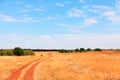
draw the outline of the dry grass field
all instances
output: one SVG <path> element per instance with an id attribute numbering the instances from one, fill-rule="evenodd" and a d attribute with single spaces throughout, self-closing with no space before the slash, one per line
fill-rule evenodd
<path id="1" fill-rule="evenodd" d="M 35 72 L 35 76 L 36 80 L 120 80 L 120 52 L 109 51 L 106 51 L 102 52 L 95 52 L 79 53 L 73 53 L 69 54 L 69 53 L 62 54 L 58 54 L 53 57 L 47 61 L 42 63 L 38 65 Z"/>
<path id="2" fill-rule="evenodd" d="M 38 64 L 35 70 L 34 76 L 35 80 L 120 80 L 120 52 L 114 51 L 105 51 L 101 52 L 95 52 L 77 53 L 66 53 L 48 52 L 35 52 L 36 56 L 23 56 L 19 57 L 7 56 L 1 56 L 0 59 L 0 80 L 3 80 L 9 73 L 18 68 L 26 64 L 31 61 L 35 60 L 39 58 L 41 59 L 43 58 L 47 58 L 48 54 L 50 55 L 54 55 L 51 58 Z M 42 57 L 41 55 L 42 53 Z"/>
<path id="3" fill-rule="evenodd" d="M 1 56 L 0 59 L 0 80 L 2 80 L 9 74 L 16 69 L 26 64 L 31 61 L 35 60 L 39 57 L 35 56 L 23 56 L 19 57 L 11 56 Z"/>

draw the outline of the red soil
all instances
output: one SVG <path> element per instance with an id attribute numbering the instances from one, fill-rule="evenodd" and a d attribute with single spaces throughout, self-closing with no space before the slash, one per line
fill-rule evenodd
<path id="1" fill-rule="evenodd" d="M 14 71 L 5 79 L 3 80 L 18 80 L 23 70 L 30 65 L 32 66 L 26 71 L 26 72 L 23 78 L 23 80 L 34 80 L 34 71 L 37 65 L 42 62 L 50 58 L 51 57 L 52 57 L 49 53 L 48 55 L 50 56 L 42 60 L 38 59 L 28 63 L 28 64 L 25 65 Z"/>

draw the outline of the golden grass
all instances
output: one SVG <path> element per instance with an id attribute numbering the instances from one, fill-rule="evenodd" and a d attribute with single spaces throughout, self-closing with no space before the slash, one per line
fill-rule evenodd
<path id="1" fill-rule="evenodd" d="M 4 78 L 13 71 L 18 68 L 26 64 L 31 61 L 35 60 L 40 57 L 32 56 L 22 56 L 18 57 L 14 56 L 0 56 L 0 80 L 2 80 Z"/>
<path id="2" fill-rule="evenodd" d="M 93 52 L 81 53 L 61 54 L 63 53 L 55 55 L 54 57 L 42 63 L 40 63 L 36 69 L 36 71 L 35 76 L 36 80 L 120 80 L 120 52 L 110 51 L 106 51 L 102 52 Z"/>
<path id="3" fill-rule="evenodd" d="M 0 59 L 0 80 L 3 80 L 8 74 L 21 66 L 25 65 L 26 63 L 30 62 L 39 58 L 47 58 L 48 55 L 55 55 L 49 59 L 46 60 L 42 62 L 36 67 L 35 72 L 35 80 L 120 80 L 120 52 L 118 51 L 104 51 L 102 52 L 95 52 L 77 53 L 67 53 L 49 52 L 35 52 L 36 56 L 23 56 L 19 57 L 13 56 L 1 56 Z"/>

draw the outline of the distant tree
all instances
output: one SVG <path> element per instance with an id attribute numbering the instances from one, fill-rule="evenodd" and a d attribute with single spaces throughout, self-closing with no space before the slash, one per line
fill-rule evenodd
<path id="1" fill-rule="evenodd" d="M 24 50 L 23 49 L 19 47 L 15 47 L 13 51 L 15 55 L 20 56 L 22 56 L 24 54 Z"/>
<path id="2" fill-rule="evenodd" d="M 94 51 L 101 51 L 103 50 L 99 48 L 95 48 Z"/>
<path id="3" fill-rule="evenodd" d="M 70 51 L 68 50 L 62 49 L 58 51 L 61 53 L 68 53 Z"/>
<path id="4" fill-rule="evenodd" d="M 77 47 L 77 49 L 75 49 L 75 52 L 79 52 L 80 51 Z"/>
<path id="5" fill-rule="evenodd" d="M 85 52 L 85 49 L 84 48 L 80 48 L 80 52 Z"/>
<path id="6" fill-rule="evenodd" d="M 89 48 L 87 48 L 86 51 L 91 51 L 91 49 Z"/>

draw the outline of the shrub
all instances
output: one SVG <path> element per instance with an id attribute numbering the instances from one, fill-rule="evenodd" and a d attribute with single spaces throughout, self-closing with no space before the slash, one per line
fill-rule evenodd
<path id="1" fill-rule="evenodd" d="M 22 56 L 24 54 L 24 50 L 23 49 L 19 47 L 15 47 L 13 51 L 15 55 L 20 56 Z"/>
<path id="2" fill-rule="evenodd" d="M 81 51 L 77 48 L 76 50 L 75 48 L 75 52 L 79 52 Z"/>
<path id="3" fill-rule="evenodd" d="M 62 49 L 58 52 L 63 53 L 67 53 L 71 51 L 63 49 Z"/>
<path id="4" fill-rule="evenodd" d="M 35 53 L 31 50 L 24 50 L 24 54 L 22 55 L 35 55 Z"/>
<path id="5" fill-rule="evenodd" d="M 85 52 L 85 49 L 84 48 L 80 48 L 80 52 Z"/>
<path id="6" fill-rule="evenodd" d="M 13 56 L 14 54 L 12 50 L 1 50 L 0 53 L 1 56 Z"/>
<path id="7" fill-rule="evenodd" d="M 87 48 L 86 51 L 93 51 L 89 48 Z"/>
<path id="8" fill-rule="evenodd" d="M 94 51 L 101 51 L 103 50 L 99 48 L 95 48 Z"/>

